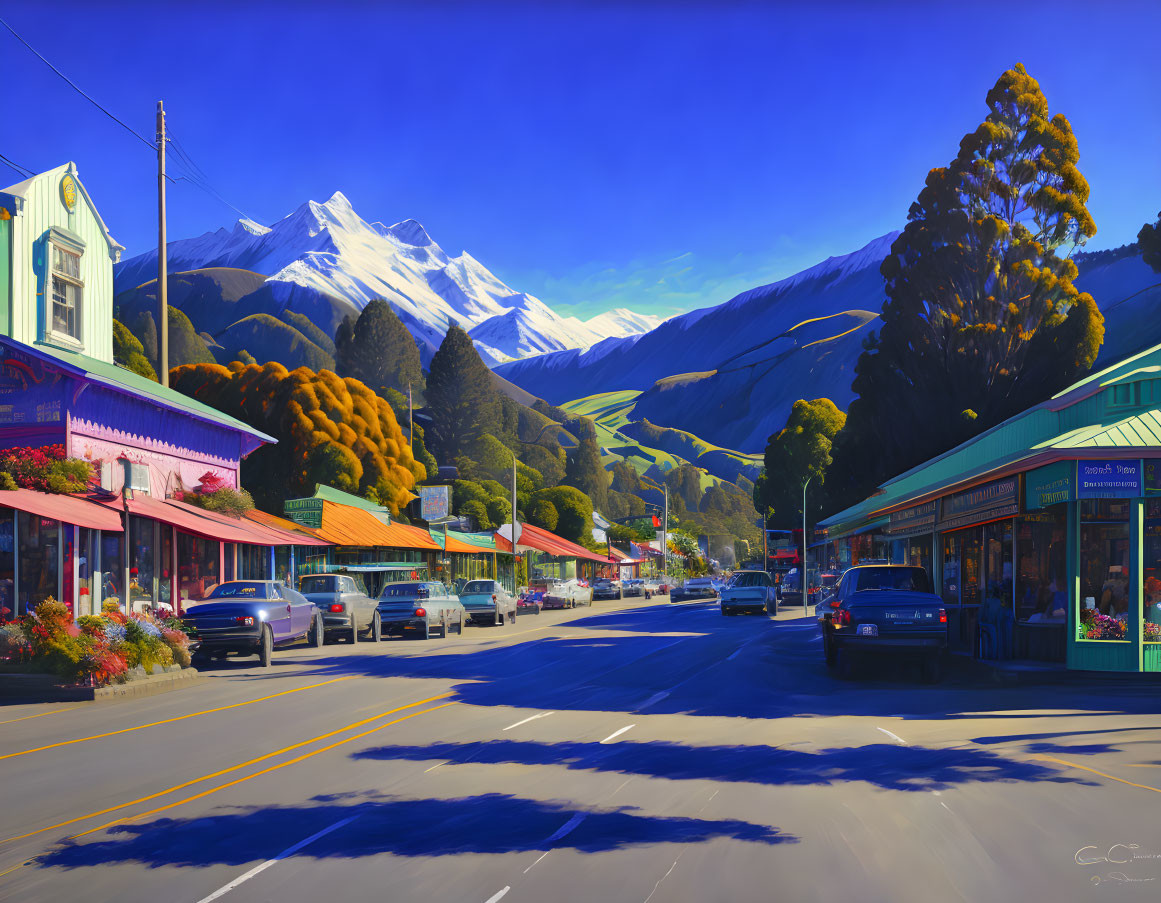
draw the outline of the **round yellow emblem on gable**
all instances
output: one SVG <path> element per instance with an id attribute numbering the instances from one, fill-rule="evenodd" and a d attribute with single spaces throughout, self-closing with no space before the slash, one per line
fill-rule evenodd
<path id="1" fill-rule="evenodd" d="M 70 212 L 75 208 L 77 195 L 77 187 L 75 181 L 71 175 L 66 174 L 62 180 L 61 185 L 61 192 L 63 203 Z"/>

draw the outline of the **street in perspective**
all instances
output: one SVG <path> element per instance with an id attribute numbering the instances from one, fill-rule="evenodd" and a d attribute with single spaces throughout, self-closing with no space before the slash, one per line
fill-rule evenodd
<path id="1" fill-rule="evenodd" d="M 0 212 L 0 901 L 396 901 L 400 903 L 1153 900 L 1161 898 L 1161 207 L 1160 9 L 1126 0 L 1104 19 L 1073 3 L 969 35 L 961 9 L 935 4 L 496 4 L 152 5 L 10 4 L 0 14 L 4 60 Z M 1053 18 L 1083 23 L 1082 55 L 1062 52 Z"/>

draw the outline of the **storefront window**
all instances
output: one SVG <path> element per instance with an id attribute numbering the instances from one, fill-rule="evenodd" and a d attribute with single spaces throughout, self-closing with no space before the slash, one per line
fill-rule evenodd
<path id="1" fill-rule="evenodd" d="M 889 541 L 890 551 L 890 555 L 889 562 L 895 564 L 902 564 L 906 563 L 908 541 L 905 539 L 894 539 Z"/>
<path id="2" fill-rule="evenodd" d="M 1145 501 L 1145 513 L 1143 555 L 1144 604 L 1143 617 L 1143 637 L 1145 642 L 1152 643 L 1161 642 L 1161 499 L 1152 498 Z"/>
<path id="3" fill-rule="evenodd" d="M 60 523 L 55 520 L 21 511 L 17 515 L 17 523 L 19 574 L 17 614 L 24 614 L 49 597 L 60 599 L 59 572 L 60 538 Z"/>
<path id="4" fill-rule="evenodd" d="M 292 550 L 292 546 L 279 546 L 275 548 L 275 570 L 274 579 L 281 581 L 293 587 L 291 558 Z"/>
<path id="5" fill-rule="evenodd" d="M 15 519 L 13 510 L 0 507 L 0 623 L 16 618 L 15 581 Z"/>
<path id="6" fill-rule="evenodd" d="M 100 549 L 101 596 L 102 602 L 110 599 L 116 601 L 125 610 L 125 595 L 126 583 L 124 579 L 124 533 L 101 532 L 99 541 Z"/>
<path id="7" fill-rule="evenodd" d="M 238 579 L 262 580 L 269 579 L 268 570 L 268 547 L 250 544 L 237 544 L 237 569 Z"/>
<path id="8" fill-rule="evenodd" d="M 907 564 L 925 568 L 930 578 L 932 574 L 932 538 L 929 534 L 924 536 L 914 537 L 909 540 Z"/>
<path id="9" fill-rule="evenodd" d="M 94 584 L 94 576 L 97 560 L 99 532 L 95 530 L 82 527 L 79 531 L 77 555 L 78 601 L 77 616 L 99 614 L 99 606 L 95 592 L 99 587 Z"/>
<path id="10" fill-rule="evenodd" d="M 177 540 L 178 582 L 179 597 L 184 608 L 188 603 L 202 600 L 219 582 L 218 570 L 220 543 L 218 542 L 179 532 Z"/>
<path id="11" fill-rule="evenodd" d="M 1020 622 L 1034 623 L 1047 622 L 1064 623 L 1067 618 L 1066 539 L 1067 505 L 1056 505 L 1022 517 L 1018 522 L 1016 544 L 1018 559 L 1016 594 L 1017 618 Z"/>
<path id="12" fill-rule="evenodd" d="M 158 568 L 159 573 L 158 586 L 158 593 L 159 607 L 173 610 L 173 536 L 174 532 L 172 527 L 166 524 L 160 524 L 159 529 L 160 538 L 159 545 Z"/>
<path id="13" fill-rule="evenodd" d="M 1127 623 L 1132 593 L 1132 576 L 1130 572 L 1129 501 L 1100 499 L 1080 501 L 1080 568 L 1081 586 L 1078 619 L 1078 638 L 1084 640 L 1127 640 Z"/>
<path id="14" fill-rule="evenodd" d="M 156 562 L 155 521 L 130 515 L 129 522 L 129 563 L 128 602 L 132 611 L 139 611 L 153 606 L 156 598 Z"/>
<path id="15" fill-rule="evenodd" d="M 963 606 L 979 606 L 981 599 L 981 587 L 983 575 L 982 558 L 983 549 L 981 531 L 979 526 L 959 531 L 961 544 L 961 571 L 962 575 L 961 602 Z"/>
<path id="16" fill-rule="evenodd" d="M 229 581 L 234 580 L 236 572 L 235 566 L 236 550 L 236 544 L 232 543 L 226 543 L 223 547 L 223 556 L 224 580 Z"/>
<path id="17" fill-rule="evenodd" d="M 943 566 L 942 571 L 943 578 L 941 595 L 947 605 L 958 606 L 960 602 L 960 545 L 959 536 L 956 532 L 942 535 Z"/>

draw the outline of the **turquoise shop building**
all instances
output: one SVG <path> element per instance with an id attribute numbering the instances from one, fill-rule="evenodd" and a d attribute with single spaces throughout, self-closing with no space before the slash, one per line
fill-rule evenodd
<path id="1" fill-rule="evenodd" d="M 1065 662 L 1070 669 L 1110 671 L 1161 671 L 1161 346 L 1155 346 L 1093 374 L 1051 398 L 951 450 L 887 481 L 871 497 L 821 522 L 827 538 L 818 548 L 823 563 L 842 569 L 869 558 L 925 566 L 947 607 L 951 648 L 987 659 L 1015 658 Z"/>

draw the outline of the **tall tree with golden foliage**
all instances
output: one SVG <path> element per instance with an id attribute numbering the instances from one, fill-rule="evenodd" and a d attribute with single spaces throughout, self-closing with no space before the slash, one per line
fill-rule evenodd
<path id="1" fill-rule="evenodd" d="M 312 495 L 317 482 L 378 501 L 397 513 L 411 497 L 410 489 L 426 476 L 424 466 L 415 461 L 389 404 L 357 379 L 340 377 L 327 370 L 316 372 L 303 367 L 290 372 L 276 361 L 262 365 L 233 362 L 227 367 L 215 364 L 184 365 L 171 370 L 172 387 L 277 438 L 279 443 L 257 450 L 242 461 L 242 481 L 260 506 L 280 514 L 283 498 Z"/>
<path id="2" fill-rule="evenodd" d="M 1086 205 L 1090 189 L 1078 167 L 1078 144 L 1066 117 L 1051 114 L 1039 85 L 1019 64 L 1002 74 L 986 98 L 988 112 L 983 122 L 962 140 L 952 164 L 931 170 L 903 230 L 881 268 L 887 287 L 881 329 L 866 342 L 852 387 L 858 396 L 849 408 L 847 425 L 836 442 L 835 473 L 846 482 L 848 502 L 884 480 L 950 448 L 1047 397 L 1076 380 L 1093 365 L 1103 339 L 1104 321 L 1092 297 L 1073 286 L 1077 271 L 1070 254 L 1097 231 Z"/>

